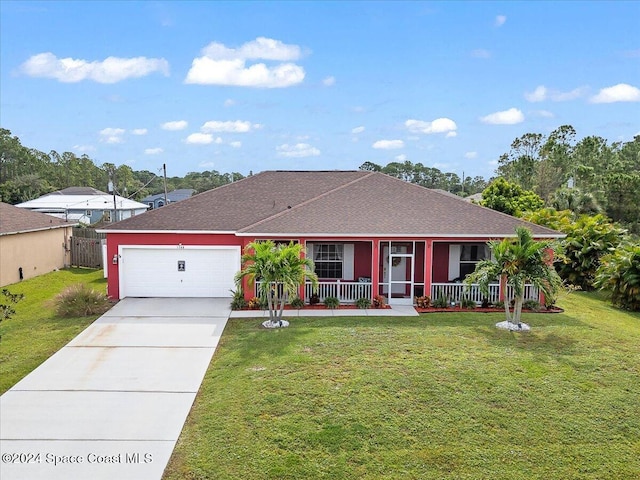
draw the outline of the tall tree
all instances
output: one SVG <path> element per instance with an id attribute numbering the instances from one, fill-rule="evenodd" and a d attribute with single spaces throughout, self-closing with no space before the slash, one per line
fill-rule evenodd
<path id="1" fill-rule="evenodd" d="M 542 199 L 532 191 L 527 191 L 515 183 L 511 183 L 502 178 L 496 178 L 482 193 L 482 198 L 481 205 L 510 215 L 519 216 L 528 211 L 534 211 L 543 207 L 544 203 Z"/>
<path id="2" fill-rule="evenodd" d="M 498 161 L 497 174 L 510 182 L 516 183 L 526 190 L 533 190 L 535 186 L 535 177 L 537 166 L 540 160 L 542 146 L 544 138 L 542 134 L 532 133 L 528 133 L 512 141 L 510 152 L 501 156 Z"/>

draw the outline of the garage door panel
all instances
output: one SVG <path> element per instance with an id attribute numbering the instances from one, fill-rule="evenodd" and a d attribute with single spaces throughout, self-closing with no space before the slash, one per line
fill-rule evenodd
<path id="1" fill-rule="evenodd" d="M 234 284 L 233 277 L 240 268 L 240 247 L 214 247 L 210 248 L 186 247 L 179 249 L 175 247 L 165 248 L 133 248 L 122 247 L 120 266 L 121 286 L 121 297 L 230 297 Z"/>

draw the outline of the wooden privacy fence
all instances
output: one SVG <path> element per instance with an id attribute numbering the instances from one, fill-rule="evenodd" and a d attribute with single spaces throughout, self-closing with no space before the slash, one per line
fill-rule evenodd
<path id="1" fill-rule="evenodd" d="M 80 228 L 74 227 L 72 232 L 71 245 L 71 265 L 80 267 L 103 268 L 102 246 L 107 235 L 98 233 L 94 229 L 88 228 Z"/>

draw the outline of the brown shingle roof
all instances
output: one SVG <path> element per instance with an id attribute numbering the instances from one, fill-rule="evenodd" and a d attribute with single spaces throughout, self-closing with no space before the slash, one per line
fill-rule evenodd
<path id="1" fill-rule="evenodd" d="M 70 223 L 52 216 L 20 208 L 4 203 L 0 202 L 0 235 L 4 235 L 57 228 L 75 225 L 75 223 Z"/>
<path id="2" fill-rule="evenodd" d="M 360 171 L 331 171 L 321 172 L 269 171 L 200 194 L 183 201 L 111 225 L 105 230 L 179 230 L 230 231 L 247 234 L 284 235 L 288 234 L 367 235 L 483 236 L 498 237 L 513 235 L 516 225 L 526 225 L 535 235 L 560 236 L 557 232 L 480 206 L 471 204 L 458 197 L 447 195 L 376 172 Z"/>

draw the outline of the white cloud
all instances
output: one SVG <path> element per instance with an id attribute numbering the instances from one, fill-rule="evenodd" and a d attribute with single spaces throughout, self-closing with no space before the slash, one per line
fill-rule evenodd
<path id="1" fill-rule="evenodd" d="M 302 51 L 299 46 L 285 44 L 281 41 L 263 37 L 259 37 L 252 41 L 245 43 L 239 48 L 228 48 L 223 43 L 213 42 L 202 50 L 202 54 L 211 58 L 221 60 L 244 59 L 260 59 L 276 61 L 292 61 L 300 59 L 302 55 Z"/>
<path id="2" fill-rule="evenodd" d="M 473 159 L 477 158 L 477 152 L 473 151 L 472 151 L 464 153 L 464 157 L 467 159 Z"/>
<path id="3" fill-rule="evenodd" d="M 112 144 L 121 143 L 125 140 L 122 138 L 125 132 L 125 129 L 119 128 L 105 128 L 99 132 L 101 142 Z"/>
<path id="4" fill-rule="evenodd" d="M 555 102 L 560 102 L 574 100 L 583 96 L 586 94 L 587 88 L 585 87 L 579 87 L 570 91 L 564 92 L 557 90 L 549 89 L 543 85 L 539 85 L 533 92 L 525 92 L 524 96 L 526 100 L 533 103 L 548 100 Z"/>
<path id="5" fill-rule="evenodd" d="M 233 141 L 229 143 L 230 146 L 234 148 L 241 148 L 242 144 L 242 142 L 240 141 Z"/>
<path id="6" fill-rule="evenodd" d="M 601 89 L 598 94 L 590 98 L 590 103 L 603 103 L 626 102 L 640 102 L 640 89 L 628 84 L 621 83 L 613 86 Z"/>
<path id="7" fill-rule="evenodd" d="M 214 140 L 212 134 L 198 133 L 193 133 L 188 136 L 185 141 L 188 144 L 211 144 Z"/>
<path id="8" fill-rule="evenodd" d="M 148 131 L 146 128 L 138 128 L 140 129 L 135 129 L 131 130 L 131 133 L 134 135 L 140 136 L 145 135 L 149 132 Z"/>
<path id="9" fill-rule="evenodd" d="M 74 145 L 73 148 L 74 150 L 82 152 L 90 152 L 95 151 L 95 147 L 91 145 Z"/>
<path id="10" fill-rule="evenodd" d="M 403 154 L 400 154 L 394 157 L 395 162 L 396 161 L 399 162 L 403 162 L 407 160 L 407 155 Z"/>
<path id="11" fill-rule="evenodd" d="M 224 107 L 230 107 L 235 105 L 236 104 L 235 100 L 231 99 L 226 99 L 224 102 Z"/>
<path id="12" fill-rule="evenodd" d="M 545 110 L 538 110 L 533 112 L 534 114 L 544 118 L 554 118 L 555 116 L 551 111 Z"/>
<path id="13" fill-rule="evenodd" d="M 532 92 L 525 92 L 525 99 L 530 102 L 537 102 L 544 101 L 547 97 L 547 89 L 544 85 L 536 86 L 536 89 Z"/>
<path id="14" fill-rule="evenodd" d="M 491 53 L 487 50 L 483 49 L 476 49 L 471 51 L 471 56 L 475 58 L 483 59 L 487 59 L 491 57 Z"/>
<path id="15" fill-rule="evenodd" d="M 320 150 L 306 143 L 298 143 L 294 145 L 284 144 L 276 147 L 277 153 L 278 151 L 278 156 L 290 158 L 300 158 L 320 155 Z"/>
<path id="16" fill-rule="evenodd" d="M 508 110 L 496 112 L 480 118 L 482 122 L 487 124 L 504 125 L 509 125 L 516 124 L 520 123 L 524 121 L 524 115 L 519 109 L 511 108 Z"/>
<path id="17" fill-rule="evenodd" d="M 363 132 L 365 131 L 365 127 L 363 126 L 359 126 L 354 128 L 353 128 L 351 132 L 354 134 L 358 134 Z"/>
<path id="18" fill-rule="evenodd" d="M 215 163 L 211 161 L 203 161 L 199 163 L 199 167 L 204 168 L 213 168 L 215 165 Z"/>
<path id="19" fill-rule="evenodd" d="M 506 22 L 507 18 L 505 15 L 499 15 L 495 17 L 494 25 L 497 27 L 501 27 Z"/>
<path id="20" fill-rule="evenodd" d="M 144 57 L 126 58 L 109 57 L 101 61 L 88 61 L 80 59 L 66 58 L 59 58 L 50 51 L 32 56 L 20 66 L 20 72 L 32 77 L 51 78 L 66 83 L 73 83 L 85 80 L 91 80 L 96 82 L 109 84 L 132 78 L 143 77 L 155 72 L 159 72 L 167 76 L 169 75 L 169 63 L 163 58 L 148 58 Z"/>
<path id="21" fill-rule="evenodd" d="M 430 134 L 447 133 L 447 136 L 456 136 L 448 134 L 456 132 L 457 126 L 455 122 L 448 118 L 439 118 L 432 121 L 425 121 L 413 119 L 408 119 L 405 123 L 405 127 L 412 133 Z"/>
<path id="22" fill-rule="evenodd" d="M 148 148 L 144 150 L 144 153 L 147 155 L 156 155 L 162 153 L 163 153 L 164 150 L 162 148 L 158 147 L 154 148 Z"/>
<path id="23" fill-rule="evenodd" d="M 257 129 L 261 128 L 261 124 L 253 124 L 248 121 L 243 121 L 238 120 L 234 121 L 208 121 L 200 128 L 204 132 L 215 132 L 238 133 L 245 133 L 249 132 L 253 129 Z"/>
<path id="24" fill-rule="evenodd" d="M 457 136 L 457 132 L 455 131 L 450 131 L 444 136 L 447 138 L 453 138 Z"/>
<path id="25" fill-rule="evenodd" d="M 327 86 L 331 86 L 335 85 L 336 81 L 335 77 L 331 76 L 329 76 L 322 80 L 323 85 Z"/>
<path id="26" fill-rule="evenodd" d="M 300 47 L 296 45 L 287 45 L 280 41 L 259 36 L 256 40 L 246 43 L 238 48 L 228 48 L 223 43 L 213 42 L 204 48 L 201 52 L 202 56 L 195 58 L 185 80 L 186 84 L 225 85 L 264 88 L 282 88 L 291 86 L 301 83 L 305 77 L 305 70 L 300 66 L 292 62 L 303 56 Z M 255 63 L 247 66 L 247 60 L 256 60 L 258 59 L 288 63 L 280 63 L 273 66 L 268 66 L 264 63 Z"/>
<path id="27" fill-rule="evenodd" d="M 404 142 L 401 140 L 380 140 L 375 142 L 372 146 L 375 149 L 398 149 L 404 147 Z"/>
<path id="28" fill-rule="evenodd" d="M 188 126 L 188 122 L 184 120 L 180 120 L 178 121 L 172 121 L 166 122 L 161 125 L 161 128 L 165 130 L 174 131 L 184 130 Z"/>

